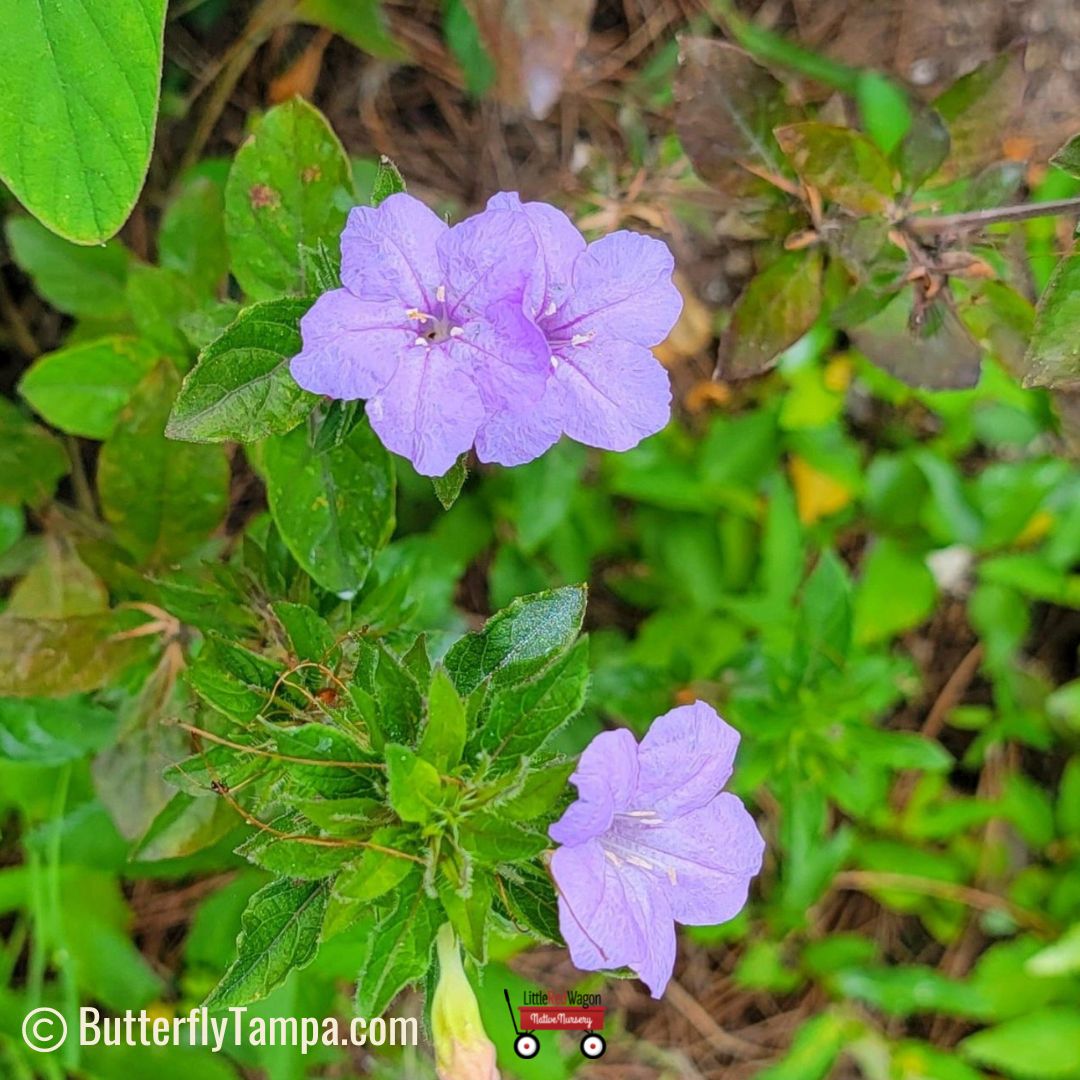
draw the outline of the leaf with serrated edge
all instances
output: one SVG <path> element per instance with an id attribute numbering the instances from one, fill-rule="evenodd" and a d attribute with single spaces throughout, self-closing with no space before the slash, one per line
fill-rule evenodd
<path id="1" fill-rule="evenodd" d="M 208 1009 L 221 1009 L 246 1004 L 263 998 L 284 981 L 291 972 L 304 967 L 314 959 L 329 894 L 329 884 L 325 882 L 298 882 L 282 879 L 270 883 L 252 896 L 242 917 L 236 958 L 204 1003 Z"/>

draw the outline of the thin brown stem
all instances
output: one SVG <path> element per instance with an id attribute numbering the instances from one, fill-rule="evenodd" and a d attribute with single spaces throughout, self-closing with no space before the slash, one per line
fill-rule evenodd
<path id="1" fill-rule="evenodd" d="M 909 231 L 922 236 L 963 233 L 977 231 L 992 225 L 1025 221 L 1041 217 L 1072 214 L 1080 214 L 1080 196 L 1064 199 L 992 208 L 945 215 L 917 215 L 906 218 L 901 224 Z"/>

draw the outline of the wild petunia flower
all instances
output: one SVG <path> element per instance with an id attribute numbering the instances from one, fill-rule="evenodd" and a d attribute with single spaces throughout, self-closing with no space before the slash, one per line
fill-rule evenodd
<path id="1" fill-rule="evenodd" d="M 389 449 L 410 459 L 421 474 L 441 475 L 472 445 L 487 416 L 540 400 L 550 372 L 550 354 L 543 334 L 523 310 L 523 295 L 536 259 L 536 239 L 522 215 L 503 210 L 485 211 L 451 228 L 418 200 L 406 194 L 394 194 L 376 208 L 353 208 L 341 238 L 343 287 L 323 294 L 300 322 L 304 350 L 291 361 L 291 374 L 303 388 L 338 399 L 366 399 L 366 412 L 376 433 Z"/>
<path id="2" fill-rule="evenodd" d="M 668 336 L 682 309 L 682 297 L 672 281 L 673 257 L 663 241 L 621 229 L 588 245 L 566 214 L 542 202 L 523 203 L 515 193 L 502 193 L 489 200 L 488 211 L 515 212 L 529 222 L 538 245 L 535 264 L 524 295 L 525 309 L 545 335 L 550 355 L 551 377 L 540 405 L 528 404 L 493 416 L 476 441 L 479 458 L 513 466 L 538 457 L 564 434 L 584 444 L 611 450 L 627 450 L 666 425 L 670 415 L 670 387 L 667 373 L 650 350 Z"/>
<path id="3" fill-rule="evenodd" d="M 676 946 L 674 924 L 711 925 L 732 919 L 746 903 L 750 879 L 759 871 L 765 845 L 753 820 L 737 796 L 720 791 L 732 772 L 739 736 L 709 705 L 701 702 L 673 709 L 656 720 L 640 743 L 625 729 L 601 733 L 586 748 L 570 781 L 578 788 L 578 798 L 548 832 L 560 846 L 551 857 L 551 869 L 558 891 L 560 927 L 575 965 L 585 971 L 629 967 L 646 983 L 653 997 L 661 997 L 674 969 Z"/>

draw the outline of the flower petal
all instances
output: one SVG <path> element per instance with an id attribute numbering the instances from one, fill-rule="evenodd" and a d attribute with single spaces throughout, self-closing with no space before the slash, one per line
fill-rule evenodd
<path id="1" fill-rule="evenodd" d="M 481 399 L 467 369 L 443 346 L 414 345 L 404 353 L 393 377 L 381 391 L 367 402 L 366 411 L 373 428 L 387 448 L 409 459 L 419 473 L 430 476 L 442 476 L 472 444 L 484 413 Z"/>
<path id="2" fill-rule="evenodd" d="M 532 272 L 537 249 L 536 240 L 524 215 L 506 210 L 485 210 L 454 226 L 439 238 L 437 247 L 442 281 L 446 284 L 448 313 L 452 320 L 461 323 L 474 316 L 483 315 L 492 304 L 506 300 L 521 300 L 528 280 Z"/>
<path id="3" fill-rule="evenodd" d="M 415 330 L 407 326 L 399 305 L 359 300 L 347 289 L 336 289 L 321 295 L 300 321 L 303 350 L 289 362 L 292 376 L 300 386 L 312 392 L 346 400 L 370 397 L 385 385 L 394 374 L 401 356 L 415 340 Z"/>
<path id="4" fill-rule="evenodd" d="M 357 207 L 350 211 L 341 239 L 343 285 L 364 300 L 394 300 L 400 302 L 404 310 L 411 308 L 429 311 L 435 302 L 435 291 L 441 279 L 436 247 L 438 241 L 448 230 L 448 226 L 419 200 L 404 193 L 388 196 L 377 208 Z"/>
<path id="5" fill-rule="evenodd" d="M 618 451 L 630 449 L 646 437 L 662 429 L 670 418 L 670 382 L 665 370 L 647 348 L 627 342 L 609 340 L 566 347 L 559 352 L 556 375 L 562 387 L 565 434 L 587 445 Z"/>
<path id="6" fill-rule="evenodd" d="M 492 462 L 509 467 L 520 465 L 536 459 L 557 442 L 562 434 L 562 401 L 561 386 L 556 379 L 549 379 L 544 394 L 539 402 L 524 408 L 491 412 L 479 429 L 476 440 L 477 457 L 483 462 Z"/>
<path id="7" fill-rule="evenodd" d="M 673 921 L 665 891 L 650 876 L 624 864 L 618 866 L 606 855 L 600 843 L 594 840 L 577 846 L 559 848 L 552 856 L 551 871 L 557 885 L 560 928 L 575 966 L 585 971 L 630 967 L 644 980 L 655 998 L 661 996 L 673 971 L 676 945 Z"/>
<path id="8" fill-rule="evenodd" d="M 722 793 L 709 803 L 670 822 L 655 826 L 633 825 L 633 854 L 656 867 L 655 880 L 665 887 L 673 916 L 678 922 L 690 925 L 716 925 L 732 918 L 745 906 L 750 881 L 760 870 L 765 844 L 753 819 L 739 799 L 730 793 Z M 631 832 L 623 829 L 615 851 L 622 851 Z"/>
<path id="9" fill-rule="evenodd" d="M 586 247 L 584 238 L 568 216 L 556 207 L 540 202 L 522 203 L 517 193 L 498 193 L 487 202 L 488 209 L 502 209 L 524 213 L 532 229 L 538 245 L 538 250 L 533 272 L 525 292 L 525 309 L 534 317 L 542 316 L 548 309 L 562 304 L 570 289 L 574 263 Z"/>
<path id="10" fill-rule="evenodd" d="M 553 340 L 588 333 L 630 341 L 645 346 L 653 346 L 663 341 L 674 325 L 682 309 L 682 297 L 672 281 L 674 260 L 665 242 L 644 235 L 623 230 L 611 234 L 590 244 L 574 263 L 572 292 L 546 328 Z"/>
<path id="11" fill-rule="evenodd" d="M 603 833 L 610 827 L 616 812 L 627 807 L 634 791 L 637 779 L 637 741 L 628 729 L 618 729 L 597 735 L 582 754 L 570 780 L 578 789 L 579 797 L 549 829 L 549 836 L 559 844 L 581 844 Z"/>
<path id="12" fill-rule="evenodd" d="M 462 327 L 462 335 L 447 343 L 461 362 L 469 367 L 486 408 L 489 412 L 521 409 L 540 400 L 551 373 L 550 353 L 544 335 L 524 313 L 519 301 L 500 301 L 488 307 L 483 318 L 472 319 Z"/>
<path id="13" fill-rule="evenodd" d="M 741 735 L 721 718 L 706 702 L 699 702 L 675 708 L 655 720 L 641 742 L 638 757 L 639 769 L 637 789 L 633 801 L 635 809 L 655 811 L 662 818 L 669 820 L 705 805 L 713 799 L 730 777 Z"/>

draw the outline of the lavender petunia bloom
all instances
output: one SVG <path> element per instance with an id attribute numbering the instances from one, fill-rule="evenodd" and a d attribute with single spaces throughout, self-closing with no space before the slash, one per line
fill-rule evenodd
<path id="1" fill-rule="evenodd" d="M 746 903 L 750 879 L 760 870 L 765 845 L 753 820 L 737 796 L 720 791 L 731 774 L 740 735 L 703 702 L 671 710 L 656 720 L 640 744 L 627 729 L 601 733 L 587 746 L 571 779 L 580 795 L 548 832 L 560 846 L 551 857 L 551 870 L 558 889 L 560 926 L 575 965 L 584 970 L 630 967 L 647 984 L 653 997 L 660 998 L 673 972 L 676 948 L 674 924 L 713 925 L 733 918 Z"/>
<path id="2" fill-rule="evenodd" d="M 564 434 L 585 444 L 611 450 L 627 450 L 666 425 L 670 414 L 670 388 L 667 374 L 650 350 L 667 336 L 682 310 L 682 299 L 672 280 L 673 258 L 663 241 L 622 230 L 587 245 L 573 223 L 558 209 L 542 203 L 522 203 L 516 194 L 504 193 L 490 199 L 487 210 L 517 213 L 529 223 L 538 247 L 531 279 L 524 292 L 525 309 L 544 333 L 550 354 L 551 376 L 541 402 L 490 415 L 477 436 L 479 458 L 507 465 L 521 464 L 542 454 Z"/>
<path id="3" fill-rule="evenodd" d="M 303 388 L 338 399 L 366 399 L 366 412 L 376 433 L 388 448 L 410 459 L 420 473 L 440 476 L 472 445 L 486 417 L 540 401 L 550 374 L 550 352 L 545 337 L 522 308 L 537 256 L 536 238 L 526 219 L 515 211 L 492 209 L 450 228 L 418 199 L 395 193 L 376 208 L 355 207 L 341 237 L 343 287 L 322 295 L 301 321 L 302 352 L 291 360 L 291 374 Z"/>

